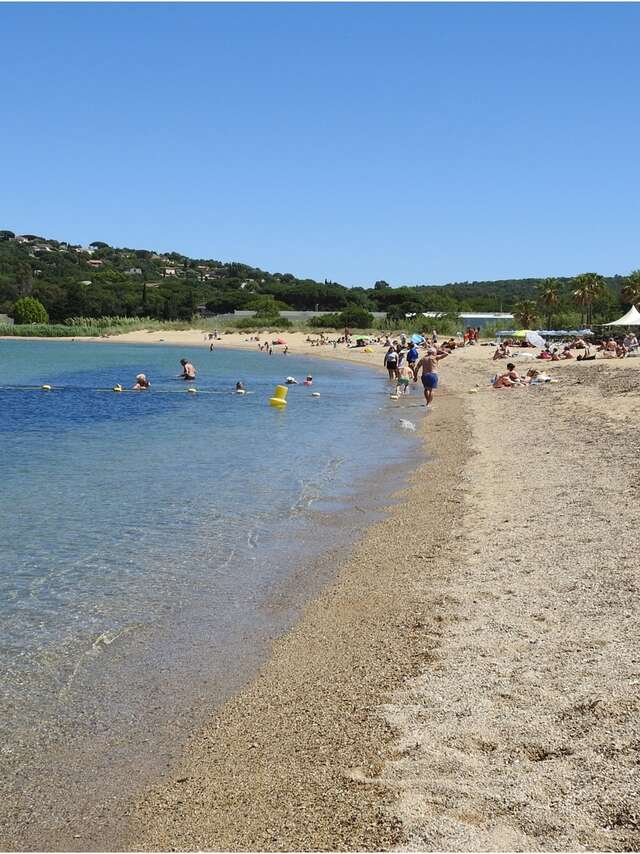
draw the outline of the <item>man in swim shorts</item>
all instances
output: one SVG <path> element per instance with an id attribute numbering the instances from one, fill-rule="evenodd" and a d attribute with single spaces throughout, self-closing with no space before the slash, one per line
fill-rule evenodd
<path id="1" fill-rule="evenodd" d="M 438 355 L 435 348 L 429 348 L 424 356 L 418 361 L 413 370 L 414 377 L 414 381 L 417 382 L 418 374 L 422 367 L 422 381 L 427 408 L 431 403 L 433 398 L 433 394 L 438 385 L 438 362 L 450 354 L 444 353 Z"/>

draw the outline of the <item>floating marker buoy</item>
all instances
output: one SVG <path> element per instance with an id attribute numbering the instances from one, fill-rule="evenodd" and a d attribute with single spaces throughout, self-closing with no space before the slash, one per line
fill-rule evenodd
<path id="1" fill-rule="evenodd" d="M 197 389 L 194 387 L 189 387 L 187 390 L 188 393 L 197 393 Z"/>
<path id="2" fill-rule="evenodd" d="M 318 392 L 313 392 L 312 391 L 311 396 L 316 397 L 320 397 L 320 393 Z"/>
<path id="3" fill-rule="evenodd" d="M 273 397 L 269 400 L 270 405 L 277 408 L 282 408 L 286 407 L 287 403 L 286 399 L 288 392 L 287 386 L 282 385 L 278 385 L 275 389 Z"/>
<path id="4" fill-rule="evenodd" d="M 113 387 L 113 391 L 116 392 L 121 392 L 123 391 L 123 387 L 119 384 L 117 384 Z"/>
<path id="5" fill-rule="evenodd" d="M 41 387 L 41 389 L 46 391 L 50 391 L 52 387 L 48 384 L 43 384 Z"/>
<path id="6" fill-rule="evenodd" d="M 244 389 L 237 389 L 236 392 L 236 394 L 244 395 L 246 393 Z"/>

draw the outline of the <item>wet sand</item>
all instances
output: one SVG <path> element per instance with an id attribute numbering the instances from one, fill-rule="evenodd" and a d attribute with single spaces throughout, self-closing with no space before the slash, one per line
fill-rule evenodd
<path id="1" fill-rule="evenodd" d="M 384 520 L 368 530 L 334 582 L 309 605 L 296 628 L 276 644 L 271 659 L 254 682 L 221 709 L 195 737 L 169 782 L 150 789 L 132 809 L 129 846 L 143 849 L 286 850 L 372 850 L 399 847 L 420 850 L 622 850 L 639 847 L 637 752 L 640 743 L 637 568 L 639 507 L 636 486 L 637 437 L 633 426 L 640 388 L 640 362 L 552 365 L 560 383 L 536 388 L 494 391 L 486 383 L 494 368 L 488 348 L 477 347 L 446 359 L 436 405 L 424 422 L 425 441 L 434 461 L 417 469 L 412 486 Z"/>

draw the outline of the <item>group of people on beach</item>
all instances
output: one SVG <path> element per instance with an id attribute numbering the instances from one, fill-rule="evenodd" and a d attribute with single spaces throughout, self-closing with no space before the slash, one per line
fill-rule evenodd
<path id="1" fill-rule="evenodd" d="M 388 372 L 389 380 L 396 383 L 395 396 L 405 395 L 409 393 L 411 382 L 417 383 L 420 374 L 427 407 L 432 403 L 434 391 L 438 386 L 438 362 L 450 354 L 451 349 L 445 345 L 437 346 L 437 341 L 423 339 L 422 343 L 426 350 L 421 356 L 417 343 L 407 340 L 403 335 L 400 341 L 391 342 L 388 337 L 385 342 L 388 346 L 383 363 Z"/>
<path id="2" fill-rule="evenodd" d="M 603 339 L 599 342 L 596 352 L 601 352 L 604 358 L 624 358 L 639 349 L 639 344 L 636 335 L 632 333 L 628 333 L 624 337 Z"/>

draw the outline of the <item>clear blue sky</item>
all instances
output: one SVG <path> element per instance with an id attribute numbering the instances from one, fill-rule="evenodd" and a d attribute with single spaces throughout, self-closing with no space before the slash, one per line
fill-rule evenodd
<path id="1" fill-rule="evenodd" d="M 367 286 L 381 277 L 394 284 L 577 273 L 586 269 L 608 274 L 640 267 L 640 6 L 632 4 L 482 4 L 420 5 L 414 4 L 42 5 L 0 4 L 2 99 L 0 227 L 84 243 L 100 239 L 113 245 L 178 251 L 194 256 L 243 261 L 270 270 Z"/>

